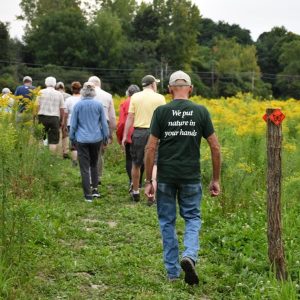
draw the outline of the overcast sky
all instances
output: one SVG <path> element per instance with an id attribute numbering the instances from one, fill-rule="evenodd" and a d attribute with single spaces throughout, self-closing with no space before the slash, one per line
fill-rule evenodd
<path id="1" fill-rule="evenodd" d="M 234 23 L 239 25 L 243 28 L 251 30 L 252 39 L 256 40 L 260 34 L 266 31 L 270 31 L 275 26 L 284 26 L 288 30 L 298 34 L 300 34 L 300 19 L 299 15 L 300 11 L 300 0 L 195 0 L 194 2 L 199 6 L 202 17 L 207 17 L 217 21 L 221 20 L 232 24 Z"/>
<path id="2" fill-rule="evenodd" d="M 300 19 L 299 15 L 300 11 L 300 0 L 194 0 L 193 2 L 197 4 L 200 9 L 201 15 L 206 18 L 210 18 L 216 21 L 224 21 L 230 24 L 234 23 L 239 25 L 243 28 L 249 29 L 254 40 L 262 33 L 266 31 L 270 31 L 273 26 L 285 26 L 290 31 L 300 34 Z M 0 19 L 3 22 L 10 22 L 10 32 L 11 36 L 21 38 L 23 32 L 24 22 L 16 21 L 16 15 L 20 14 L 19 0 L 1 0 Z"/>

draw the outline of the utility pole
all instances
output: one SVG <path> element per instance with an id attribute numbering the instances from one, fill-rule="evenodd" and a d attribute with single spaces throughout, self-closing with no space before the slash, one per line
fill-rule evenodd
<path id="1" fill-rule="evenodd" d="M 252 95 L 254 93 L 255 83 L 255 73 L 256 72 L 252 71 L 251 84 Z"/>
<path id="2" fill-rule="evenodd" d="M 164 77 L 163 62 L 161 59 L 161 66 L 160 70 L 161 68 L 160 76 L 161 80 L 160 78 L 161 82 L 160 80 L 161 86 L 161 91 L 159 92 L 163 93 L 163 90 L 164 86 L 163 88 Z"/>
<path id="3" fill-rule="evenodd" d="M 214 91 L 214 62 L 212 59 L 211 64 L 211 87 L 213 93 Z"/>
<path id="4" fill-rule="evenodd" d="M 166 62 L 165 65 L 165 75 L 167 78 L 168 74 L 168 62 Z"/>

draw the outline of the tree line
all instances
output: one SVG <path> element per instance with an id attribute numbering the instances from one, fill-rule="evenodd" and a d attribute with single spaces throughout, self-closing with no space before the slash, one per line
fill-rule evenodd
<path id="1" fill-rule="evenodd" d="M 146 3 L 133 0 L 96 0 L 92 6 L 83 0 L 20 0 L 22 14 L 18 17 L 26 22 L 25 33 L 22 41 L 10 38 L 7 24 L 0 21 L 0 87 L 8 86 L 13 90 L 25 74 L 33 77 L 35 85 L 42 85 L 45 77 L 51 75 L 68 84 L 74 80 L 85 81 L 92 74 L 99 76 L 102 80 L 106 89 L 113 93 L 123 94 L 128 85 L 132 83 L 140 84 L 140 79 L 146 74 L 153 74 L 161 79 L 160 92 L 167 92 L 168 75 L 175 70 L 182 69 L 191 75 L 195 88 L 195 93 L 208 97 L 232 96 L 239 92 L 251 92 L 256 96 L 264 98 L 300 98 L 300 36 L 287 30 L 283 27 L 274 27 L 271 31 L 262 33 L 255 42 L 251 39 L 250 31 L 235 24 L 231 25 L 225 22 L 215 22 L 210 19 L 202 17 L 198 7 L 189 0 L 153 0 Z"/>

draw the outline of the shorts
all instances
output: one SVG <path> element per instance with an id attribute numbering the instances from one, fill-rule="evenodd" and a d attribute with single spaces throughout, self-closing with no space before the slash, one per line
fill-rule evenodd
<path id="1" fill-rule="evenodd" d="M 59 117 L 55 116 L 38 115 L 38 122 L 42 124 L 43 124 L 45 133 L 48 137 L 48 144 L 58 144 L 59 142 L 59 134 L 60 122 Z"/>
<path id="2" fill-rule="evenodd" d="M 144 157 L 145 147 L 148 141 L 149 135 L 150 135 L 149 130 L 148 128 L 135 128 L 132 137 L 132 142 L 131 146 L 130 151 L 132 158 L 132 162 L 136 165 L 141 167 L 144 163 Z"/>

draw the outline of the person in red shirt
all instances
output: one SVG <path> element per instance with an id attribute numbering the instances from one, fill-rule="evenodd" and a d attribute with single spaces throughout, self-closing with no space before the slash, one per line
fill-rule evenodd
<path id="1" fill-rule="evenodd" d="M 127 119 L 130 102 L 131 96 L 135 93 L 140 91 L 140 88 L 136 85 L 130 85 L 127 90 L 126 92 L 127 98 L 124 102 L 121 103 L 119 110 L 119 120 L 118 120 L 116 133 L 118 142 L 121 146 L 126 121 Z M 130 187 L 129 192 L 131 191 L 132 187 L 131 173 L 132 165 L 132 159 L 130 151 L 130 147 L 132 142 L 131 137 L 134 129 L 132 126 L 128 132 L 127 138 L 127 142 L 125 147 L 126 165 L 126 171 L 129 179 L 129 183 Z M 144 168 L 144 166 L 142 166 L 141 171 L 140 185 L 141 185 Z"/>

